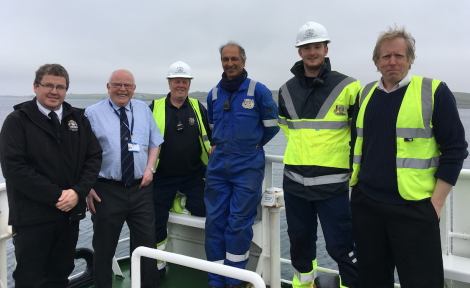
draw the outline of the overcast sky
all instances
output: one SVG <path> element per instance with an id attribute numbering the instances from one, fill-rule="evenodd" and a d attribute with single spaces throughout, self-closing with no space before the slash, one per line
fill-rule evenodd
<path id="1" fill-rule="evenodd" d="M 0 0 L 0 95 L 33 95 L 34 73 L 40 65 L 47 63 L 59 63 L 69 71 L 71 83 L 68 93 L 80 94 L 93 93 L 107 93 L 106 84 L 112 71 L 122 68 L 130 70 L 134 74 L 138 92 L 153 93 L 165 93 L 169 91 L 166 76 L 168 68 L 174 61 L 185 61 L 192 69 L 194 78 L 190 92 L 210 90 L 220 80 L 222 72 L 218 47 L 228 40 L 236 40 L 246 49 L 247 57 L 246 68 L 249 77 L 262 83 L 272 90 L 276 90 L 292 76 L 290 69 L 299 58 L 295 45 L 296 33 L 302 25 L 311 20 L 325 26 L 330 36 L 329 55 L 333 69 L 356 78 L 364 85 L 381 77 L 370 58 L 378 35 L 390 25 L 404 25 L 416 40 L 416 60 L 411 69 L 413 75 L 425 76 L 445 81 L 452 91 L 469 92 L 470 40 L 470 1 L 464 0 L 437 1 L 433 0 L 380 1 L 376 0 L 342 1 L 302 1 L 298 0 L 280 1 L 224 1 L 220 0 L 166 1 L 89 1 L 85 0 L 35 1 Z"/>

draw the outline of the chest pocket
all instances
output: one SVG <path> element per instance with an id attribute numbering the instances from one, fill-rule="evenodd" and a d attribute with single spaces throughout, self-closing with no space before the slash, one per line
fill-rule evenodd
<path id="1" fill-rule="evenodd" d="M 258 128 L 260 121 L 259 108 L 256 103 L 254 97 L 244 96 L 243 97 L 237 96 L 243 98 L 233 102 L 235 102 L 232 106 L 234 110 L 234 118 L 235 138 L 241 140 L 255 140 L 260 136 L 255 132 Z"/>

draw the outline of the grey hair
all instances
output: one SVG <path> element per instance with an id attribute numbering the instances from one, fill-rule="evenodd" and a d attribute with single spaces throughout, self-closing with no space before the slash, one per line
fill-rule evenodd
<path id="1" fill-rule="evenodd" d="M 222 58 L 222 53 L 223 49 L 227 46 L 236 46 L 239 48 L 240 56 L 243 62 L 245 62 L 247 58 L 246 56 L 245 49 L 238 43 L 234 41 L 231 40 L 224 44 L 219 47 L 219 51 Z"/>
<path id="2" fill-rule="evenodd" d="M 132 73 L 129 71 L 125 69 L 117 69 L 119 70 L 115 70 L 114 73 L 113 71 L 109 78 L 108 83 L 111 83 L 112 76 L 117 72 L 120 71 L 125 71 L 127 72 L 132 76 L 134 84 L 133 82 L 134 85 L 135 83 L 135 79 Z"/>

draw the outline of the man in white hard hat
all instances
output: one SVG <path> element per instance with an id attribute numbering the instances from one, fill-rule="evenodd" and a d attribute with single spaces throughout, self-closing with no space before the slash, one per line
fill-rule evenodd
<path id="1" fill-rule="evenodd" d="M 468 154 L 464 128 L 461 122 L 454 97 L 448 86 L 439 80 L 411 75 L 409 71 L 415 59 L 415 40 L 407 30 L 395 26 L 381 33 L 376 43 L 372 59 L 381 75 L 380 79 L 369 84 L 362 88 L 356 101 L 352 123 L 352 138 L 354 145 L 351 150 L 353 164 L 351 204 L 361 286 L 365 288 L 393 287 L 395 266 L 402 287 L 425 288 L 444 288 L 444 278 L 439 223 L 439 217 L 446 198 L 459 176 L 464 160 Z"/>
<path id="2" fill-rule="evenodd" d="M 356 79 L 332 70 L 328 54 L 327 44 L 331 42 L 326 30 L 320 23 L 308 22 L 298 30 L 296 46 L 301 59 L 290 69 L 294 76 L 279 89 L 279 125 L 283 130 L 287 139 L 287 145 L 284 157 L 284 171 L 283 186 L 286 205 L 286 215 L 291 246 L 291 258 L 295 271 L 292 287 L 310 287 L 313 281 L 319 287 L 358 287 L 358 279 L 349 200 L 349 155 L 350 127 L 349 123 L 355 98 L 360 88 L 360 83 Z M 317 217 L 320 219 L 328 253 L 338 263 L 339 277 L 334 274 L 321 276 L 314 280 L 314 273 L 317 267 L 316 251 L 317 229 Z"/>
<path id="3" fill-rule="evenodd" d="M 155 120 L 165 140 L 161 147 L 160 154 L 155 167 L 156 169 L 153 180 L 153 189 L 155 213 L 155 229 L 157 248 L 161 250 L 166 250 L 168 213 L 171 208 L 172 212 L 204 217 L 206 213 L 204 200 L 205 174 L 209 156 L 211 133 L 207 118 L 207 110 L 198 100 L 188 97 L 192 77 L 191 68 L 185 63 L 179 60 L 170 66 L 167 76 L 170 91 L 166 97 L 159 100 L 154 100 L 150 105 Z M 166 262 L 158 260 L 159 275 L 164 276 L 166 272 Z"/>

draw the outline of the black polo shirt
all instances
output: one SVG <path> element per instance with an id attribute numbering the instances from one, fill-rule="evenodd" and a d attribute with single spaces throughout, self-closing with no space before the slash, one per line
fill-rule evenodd
<path id="1" fill-rule="evenodd" d="M 170 100 L 170 94 L 169 92 L 166 99 L 165 112 L 165 121 L 164 142 L 161 146 L 159 162 L 156 173 L 162 176 L 169 177 L 184 176 L 192 173 L 200 169 L 204 165 L 200 158 L 202 150 L 199 138 L 199 128 L 196 115 L 191 106 L 187 97 L 181 108 L 175 107 Z M 206 108 L 198 101 L 202 119 L 209 138 L 211 141 L 211 131 L 208 124 Z M 179 120 L 184 128 L 178 132 L 177 127 Z M 149 107 L 153 111 L 154 105 L 153 101 Z"/>

